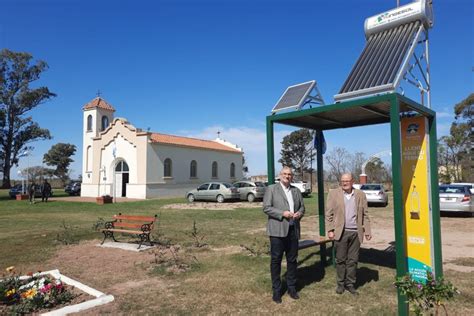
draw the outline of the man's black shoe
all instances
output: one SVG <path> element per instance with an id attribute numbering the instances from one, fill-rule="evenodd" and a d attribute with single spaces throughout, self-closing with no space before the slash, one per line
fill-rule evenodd
<path id="1" fill-rule="evenodd" d="M 342 295 L 345 289 L 343 288 L 345 287 L 337 286 L 336 291 L 336 293 L 340 295 L 341 293 Z"/>
<path id="2" fill-rule="evenodd" d="M 347 289 L 346 290 L 353 295 L 358 296 L 356 295 L 360 295 L 359 294 L 353 286 L 349 286 L 345 288 Z"/>
<path id="3" fill-rule="evenodd" d="M 277 293 L 273 293 L 272 299 L 275 303 L 280 304 L 282 303 L 281 294 Z"/>
<path id="4" fill-rule="evenodd" d="M 289 291 L 288 293 L 291 298 L 295 300 L 299 299 L 300 298 L 299 294 L 295 291 Z"/>

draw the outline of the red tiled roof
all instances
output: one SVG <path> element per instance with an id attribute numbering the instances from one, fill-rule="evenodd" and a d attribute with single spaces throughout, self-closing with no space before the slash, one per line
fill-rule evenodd
<path id="1" fill-rule="evenodd" d="M 213 141 L 198 139 L 178 136 L 156 133 L 151 133 L 151 141 L 155 143 L 159 143 L 166 144 L 189 147 L 209 149 L 212 150 L 225 151 L 237 153 L 241 153 L 241 151 L 219 143 L 215 141 Z"/>
<path id="2" fill-rule="evenodd" d="M 93 109 L 95 108 L 99 108 L 112 111 L 115 111 L 114 107 L 100 97 L 97 97 L 95 98 L 83 107 L 83 110 Z"/>

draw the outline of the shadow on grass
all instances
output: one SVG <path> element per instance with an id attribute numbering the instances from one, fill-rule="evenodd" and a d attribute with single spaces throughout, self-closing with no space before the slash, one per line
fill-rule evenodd
<path id="1" fill-rule="evenodd" d="M 395 242 L 390 242 L 390 246 L 384 250 L 373 249 L 373 248 L 369 249 L 361 248 L 359 254 L 359 262 L 371 264 L 384 267 L 395 269 L 396 265 Z"/>
<path id="2" fill-rule="evenodd" d="M 379 281 L 379 272 L 376 270 L 371 269 L 366 267 L 362 267 L 357 269 L 357 277 L 355 287 L 358 288 L 364 286 L 364 285 L 373 281 L 375 282 Z"/>

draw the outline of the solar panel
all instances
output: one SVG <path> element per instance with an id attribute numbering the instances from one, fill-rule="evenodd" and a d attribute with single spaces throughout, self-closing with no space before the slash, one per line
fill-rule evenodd
<path id="1" fill-rule="evenodd" d="M 300 108 L 303 104 L 314 87 L 317 81 L 313 80 L 307 82 L 291 86 L 289 86 L 280 98 L 272 110 L 272 113 L 291 108 Z"/>
<path id="2" fill-rule="evenodd" d="M 336 101 L 387 92 L 394 92 L 397 88 L 400 82 L 402 73 L 407 69 L 409 57 L 411 57 L 420 37 L 421 32 L 424 30 L 423 24 L 418 20 L 413 22 L 403 24 L 393 28 L 384 30 L 370 35 L 364 49 L 338 94 L 334 96 Z"/>

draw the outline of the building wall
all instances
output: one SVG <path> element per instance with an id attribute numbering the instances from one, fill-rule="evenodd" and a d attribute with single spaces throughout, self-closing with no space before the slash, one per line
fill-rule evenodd
<path id="1" fill-rule="evenodd" d="M 161 144 L 151 144 L 149 148 L 149 152 L 147 160 L 148 165 L 147 172 L 147 182 L 149 185 L 162 184 L 197 184 L 209 181 L 233 182 L 242 179 L 243 175 L 242 168 L 242 153 L 235 153 L 202 149 Z M 164 160 L 170 158 L 172 162 L 172 177 L 164 177 Z M 192 159 L 197 162 L 197 178 L 190 178 L 190 167 Z M 218 178 L 212 178 L 212 161 L 218 162 Z M 230 166 L 232 162 L 235 164 L 235 178 L 230 178 Z"/>

